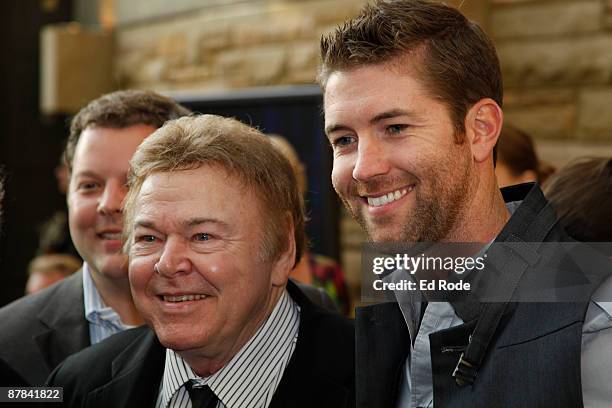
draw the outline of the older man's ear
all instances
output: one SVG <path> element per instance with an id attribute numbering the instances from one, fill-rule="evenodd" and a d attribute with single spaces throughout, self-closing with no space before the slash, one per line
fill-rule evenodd
<path id="1" fill-rule="evenodd" d="M 289 277 L 289 276 L 295 265 L 296 253 L 295 228 L 291 214 L 287 213 L 285 216 L 286 234 L 287 245 L 285 250 L 278 257 L 273 266 L 271 280 L 273 286 L 285 286 Z"/>

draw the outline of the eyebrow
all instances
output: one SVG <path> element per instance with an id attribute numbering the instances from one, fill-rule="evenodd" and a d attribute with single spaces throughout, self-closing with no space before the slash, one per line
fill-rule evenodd
<path id="1" fill-rule="evenodd" d="M 213 218 L 199 217 L 197 218 L 192 218 L 185 221 L 181 223 L 183 225 L 187 227 L 192 227 L 197 226 L 203 224 L 207 224 L 209 223 L 216 224 L 227 229 L 228 225 L 226 222 Z"/>
<path id="2" fill-rule="evenodd" d="M 417 117 L 415 113 L 411 111 L 400 109 L 392 109 L 392 110 L 381 113 L 373 117 L 370 121 L 371 125 L 384 120 L 401 116 L 407 116 L 413 118 Z"/>
<path id="3" fill-rule="evenodd" d="M 416 118 L 416 114 L 414 112 L 402 109 L 393 109 L 378 114 L 369 120 L 370 124 L 375 124 L 381 121 L 401 116 L 407 116 L 411 118 Z M 326 135 L 338 131 L 343 131 L 352 130 L 349 126 L 342 124 L 333 124 L 326 127 L 325 130 Z"/>
<path id="4" fill-rule="evenodd" d="M 100 178 L 100 176 L 96 173 L 90 170 L 85 170 L 81 171 L 77 172 L 79 173 L 75 173 L 73 177 L 85 177 Z"/>
<path id="5" fill-rule="evenodd" d="M 224 228 L 228 228 L 228 224 L 226 222 L 213 218 L 200 217 L 196 217 L 181 222 L 180 224 L 184 227 L 190 228 L 196 226 L 209 223 L 216 224 Z M 137 220 L 134 223 L 134 228 L 140 227 L 145 228 L 156 229 L 155 222 L 144 219 Z"/>

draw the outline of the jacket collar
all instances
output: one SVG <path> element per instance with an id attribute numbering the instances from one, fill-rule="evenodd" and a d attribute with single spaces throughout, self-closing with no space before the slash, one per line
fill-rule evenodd
<path id="1" fill-rule="evenodd" d="M 82 269 L 75 273 L 58 284 L 57 292 L 53 296 L 52 301 L 47 302 L 37 315 L 40 322 L 48 328 L 34 337 L 42 355 L 49 369 L 53 369 L 67 357 L 90 345 L 88 325 L 84 313 L 82 278 Z"/>
<path id="2" fill-rule="evenodd" d="M 295 283 L 288 281 L 287 288 L 290 295 L 300 308 L 300 324 L 297 345 L 271 403 L 269 408 L 277 408 L 289 406 L 297 408 L 304 408 L 316 406 L 322 408 L 347 407 L 352 405 L 353 391 L 333 378 L 332 373 L 348 371 L 354 377 L 354 367 L 337 367 L 329 366 L 330 361 L 334 360 L 334 354 L 341 351 L 330 346 L 329 341 L 334 339 L 332 332 L 323 335 L 319 332 L 326 327 L 318 324 L 329 312 L 311 302 Z M 309 392 L 304 389 L 305 385 L 311 390 L 316 390 L 316 392 Z"/>

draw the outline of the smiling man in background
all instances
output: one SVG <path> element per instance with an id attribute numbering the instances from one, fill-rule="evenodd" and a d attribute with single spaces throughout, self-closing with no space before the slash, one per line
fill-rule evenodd
<path id="1" fill-rule="evenodd" d="M 132 301 L 127 273 L 127 258 L 121 253 L 122 203 L 127 191 L 126 183 L 129 161 L 137 147 L 146 137 L 168 120 L 189 114 L 187 110 L 169 98 L 148 91 L 120 91 L 100 97 L 88 104 L 72 120 L 70 133 L 65 152 L 65 159 L 70 171 L 70 180 L 67 198 L 71 237 L 80 255 L 85 261 L 81 271 L 53 286 L 36 294 L 22 298 L 0 309 L 1 332 L 0 337 L 0 358 L 4 360 L 32 386 L 42 385 L 52 369 L 68 356 L 117 332 L 144 323 Z"/>

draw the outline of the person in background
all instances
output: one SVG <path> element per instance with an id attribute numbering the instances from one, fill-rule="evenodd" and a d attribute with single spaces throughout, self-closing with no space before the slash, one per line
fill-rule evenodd
<path id="1" fill-rule="evenodd" d="M 580 158 L 571 162 L 552 175 L 544 186 L 544 193 L 556 212 L 560 222 L 568 234 L 578 241 L 589 242 L 612 242 L 612 158 Z"/>
<path id="2" fill-rule="evenodd" d="M 133 302 L 128 280 L 126 258 L 121 250 L 122 214 L 122 203 L 127 191 L 126 184 L 129 161 L 138 145 L 149 135 L 168 120 L 190 114 L 188 110 L 169 98 L 149 91 L 117 91 L 103 96 L 89 103 L 73 118 L 64 156 L 70 175 L 67 197 L 69 226 L 71 238 L 84 262 L 82 269 L 56 284 L 37 293 L 23 297 L 0 309 L 2 328 L 0 335 L 0 357 L 32 386 L 40 386 L 55 367 L 68 356 L 127 328 L 142 324 L 142 319 Z"/>
<path id="3" fill-rule="evenodd" d="M 82 260 L 67 254 L 48 254 L 46 255 L 40 255 L 34 258 L 30 263 L 28 269 L 28 280 L 26 284 L 26 294 L 31 294 L 39 291 L 71 275 L 82 267 Z"/>
<path id="4" fill-rule="evenodd" d="M 291 278 L 303 283 L 313 285 L 324 289 L 334 302 L 339 310 L 345 315 L 349 315 L 351 310 L 351 301 L 345 279 L 344 272 L 338 263 L 332 259 L 323 255 L 313 253 L 309 251 L 306 244 L 300 261 L 295 267 L 291 274 Z M 306 170 L 304 166 L 290 142 L 280 135 L 270 134 L 269 136 L 272 143 L 288 160 L 294 172 L 298 185 L 301 197 L 305 197 L 307 186 Z"/>
<path id="5" fill-rule="evenodd" d="M 504 123 L 497 145 L 497 159 L 495 171 L 498 182 L 500 188 L 523 183 L 537 181 L 541 186 L 545 181 L 556 169 L 552 166 L 539 160 L 532 138 L 527 133 L 512 125 Z"/>
<path id="6" fill-rule="evenodd" d="M 544 193 L 556 212 L 560 223 L 569 235 L 580 241 L 594 243 L 606 242 L 605 246 L 594 246 L 612 258 L 610 243 L 612 239 L 612 158 L 580 158 L 569 163 L 551 176 L 544 187 Z M 612 333 L 612 302 L 608 294 L 611 283 L 604 283 L 593 296 L 594 300 L 600 298 L 604 302 L 597 302 L 596 306 L 600 313 L 586 313 L 584 326 L 588 328 L 588 332 L 583 338 L 581 347 L 583 363 L 581 373 L 582 384 L 586 389 L 584 400 L 584 407 L 609 407 L 612 403 L 612 391 L 608 381 L 612 376 L 612 358 L 609 353 L 601 353 L 601 347 L 606 345 L 604 333 Z"/>

